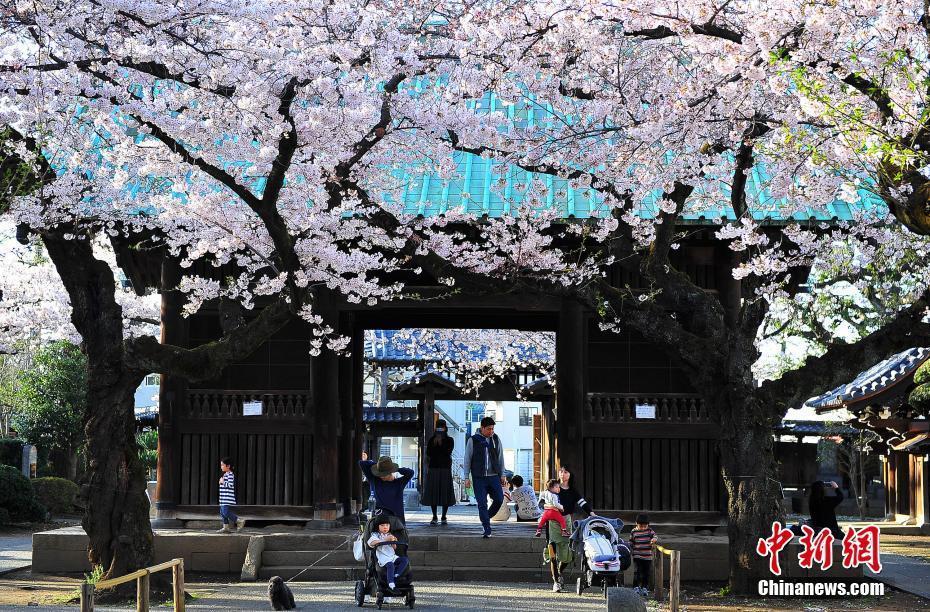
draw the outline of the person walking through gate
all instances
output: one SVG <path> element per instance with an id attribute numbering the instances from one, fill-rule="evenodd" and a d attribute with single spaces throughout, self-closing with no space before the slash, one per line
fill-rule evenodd
<path id="1" fill-rule="evenodd" d="M 490 417 L 484 417 L 480 422 L 480 430 L 467 440 L 464 456 L 464 475 L 466 488 L 473 484 L 480 520 L 483 527 L 483 538 L 491 537 L 490 517 L 496 515 L 503 502 L 503 486 L 506 482 L 503 448 L 499 437 L 494 433 L 495 421 Z M 487 497 L 492 499 L 491 507 L 487 506 Z"/>
<path id="2" fill-rule="evenodd" d="M 368 479 L 374 495 L 377 509 L 387 510 L 396 516 L 405 523 L 403 495 L 407 484 L 414 476 L 414 471 L 409 468 L 402 468 L 392 461 L 389 456 L 381 456 L 377 462 L 366 460 L 359 460 L 359 466 L 363 473 Z"/>
<path id="3" fill-rule="evenodd" d="M 426 454 L 428 462 L 428 470 L 421 500 L 421 505 L 430 506 L 432 510 L 432 516 L 431 525 L 437 525 L 437 507 L 442 506 L 441 525 L 447 525 L 447 509 L 456 503 L 451 473 L 452 455 L 454 448 L 454 439 L 448 435 L 446 421 L 441 419 L 436 422 L 435 432 L 427 443 Z"/>

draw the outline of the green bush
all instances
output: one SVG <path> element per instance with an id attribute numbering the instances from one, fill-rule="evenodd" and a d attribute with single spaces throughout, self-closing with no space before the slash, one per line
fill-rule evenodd
<path id="1" fill-rule="evenodd" d="M 22 458 L 22 448 L 25 443 L 23 440 L 12 438 L 0 438 L 0 465 L 5 465 L 14 467 L 20 469 Z"/>
<path id="2" fill-rule="evenodd" d="M 43 521 L 47 512 L 37 500 L 31 482 L 17 469 L 10 466 L 0 465 L 0 507 L 8 512 L 10 521 Z"/>
<path id="3" fill-rule="evenodd" d="M 67 479 L 55 477 L 44 477 L 31 480 L 37 501 L 53 514 L 67 514 L 73 512 L 75 500 L 79 490 L 78 485 Z"/>
<path id="4" fill-rule="evenodd" d="M 930 382 L 930 361 L 926 361 L 916 370 L 913 381 L 917 385 L 922 385 Z"/>

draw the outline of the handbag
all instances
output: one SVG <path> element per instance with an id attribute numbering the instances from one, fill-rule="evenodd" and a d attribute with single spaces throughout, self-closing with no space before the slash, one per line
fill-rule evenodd
<path id="1" fill-rule="evenodd" d="M 353 544 L 353 552 L 354 558 L 358 561 L 364 561 L 364 554 L 363 550 L 364 546 L 363 538 L 363 534 L 360 533 L 356 539 Z"/>

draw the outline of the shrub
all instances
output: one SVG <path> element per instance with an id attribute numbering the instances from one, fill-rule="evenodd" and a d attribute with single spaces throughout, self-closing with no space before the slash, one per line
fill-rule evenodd
<path id="1" fill-rule="evenodd" d="M 7 510 L 10 521 L 39 521 L 44 520 L 46 511 L 37 500 L 31 482 L 17 469 L 10 466 L 1 465 L 0 470 L 0 508 Z"/>
<path id="2" fill-rule="evenodd" d="M 33 478 L 32 484 L 37 500 L 50 512 L 54 514 L 67 514 L 73 512 L 75 500 L 79 490 L 78 485 L 67 479 L 55 477 Z"/>
<path id="3" fill-rule="evenodd" d="M 23 440 L 12 438 L 0 438 L 0 465 L 5 465 L 14 467 L 19 469 L 22 461 L 22 448 L 25 443 Z"/>
<path id="4" fill-rule="evenodd" d="M 4 525 L 10 523 L 11 521 L 9 512 L 4 508 L 0 508 L 0 525 Z"/>

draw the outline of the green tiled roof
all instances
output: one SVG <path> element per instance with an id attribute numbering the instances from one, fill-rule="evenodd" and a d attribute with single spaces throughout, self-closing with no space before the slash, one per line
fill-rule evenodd
<path id="1" fill-rule="evenodd" d="M 433 173 L 412 168 L 394 173 L 403 187 L 401 197 L 405 212 L 413 215 L 432 216 L 463 207 L 467 213 L 495 217 L 508 214 L 524 201 L 532 175 L 524 170 L 501 162 L 467 153 L 455 152 L 456 178 L 448 181 Z M 852 220 L 856 209 L 881 213 L 886 207 L 876 195 L 864 189 L 859 191 L 860 200 L 853 205 L 837 199 L 821 208 L 810 208 L 792 213 L 790 219 L 781 213 L 791 208 L 786 201 L 774 198 L 765 186 L 770 181 L 765 168 L 757 164 L 753 169 L 747 183 L 748 205 L 754 219 L 759 222 L 816 221 L 831 222 Z M 557 209 L 560 217 L 581 219 L 607 214 L 602 197 L 596 191 L 586 188 L 572 189 L 567 180 L 545 175 L 534 175 L 545 187 L 542 209 Z M 532 127 L 552 116 L 552 105 L 525 102 L 503 105 L 494 93 L 486 93 L 481 99 L 469 102 L 469 107 L 477 113 L 504 111 L 510 123 L 520 128 Z M 736 220 L 729 202 L 725 201 L 718 206 L 703 207 L 700 212 L 685 212 L 683 221 L 699 224 Z M 653 218 L 657 212 L 656 202 L 661 194 L 657 192 L 638 205 L 638 214 L 644 218 Z M 418 82 L 414 88 L 418 96 L 427 86 Z M 572 117 L 562 117 L 561 120 L 571 123 Z"/>
<path id="2" fill-rule="evenodd" d="M 508 214 L 524 201 L 532 175 L 524 170 L 489 159 L 466 153 L 454 153 L 457 169 L 455 179 L 448 180 L 428 172 L 404 171 L 395 174 L 403 186 L 401 196 L 406 214 L 432 216 L 463 207 L 467 213 L 495 217 Z M 567 180 L 546 175 L 535 175 L 546 190 L 540 198 L 546 209 L 556 208 L 560 217 L 581 219 L 607 214 L 602 197 L 595 190 L 587 188 L 571 188 Z M 792 213 L 790 220 L 835 222 L 852 220 L 855 209 L 879 211 L 885 206 L 873 193 L 863 189 L 858 192 L 861 199 L 855 205 L 838 199 L 821 208 L 809 208 Z M 752 170 L 747 186 L 749 208 L 755 221 L 785 222 L 789 220 L 781 212 L 787 208 L 785 201 L 774 198 L 763 185 L 768 182 L 763 169 L 757 167 Z M 700 212 L 685 212 L 683 221 L 693 223 L 731 221 L 736 219 L 729 202 L 721 202 L 720 206 L 703 207 Z M 657 192 L 638 205 L 639 216 L 652 219 L 658 211 L 656 203 L 661 194 Z"/>

